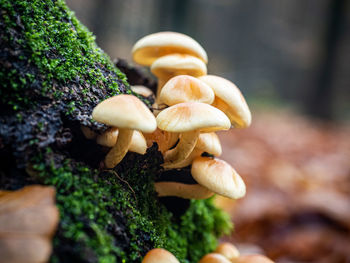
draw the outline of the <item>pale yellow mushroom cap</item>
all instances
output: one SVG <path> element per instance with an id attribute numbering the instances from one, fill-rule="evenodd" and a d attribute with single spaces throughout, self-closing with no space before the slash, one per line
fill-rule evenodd
<path id="1" fill-rule="evenodd" d="M 142 261 L 142 263 L 180 263 L 172 253 L 164 249 L 160 248 L 156 248 L 151 250 L 145 255 L 145 256 Z"/>
<path id="2" fill-rule="evenodd" d="M 154 96 L 154 94 L 152 90 L 144 86 L 140 85 L 135 85 L 130 87 L 132 91 L 145 97 Z"/>
<path id="3" fill-rule="evenodd" d="M 209 133 L 201 133 L 198 138 L 195 148 L 202 151 L 202 152 L 206 152 L 215 156 L 220 156 L 222 153 L 222 149 L 221 144 L 217 135 L 213 132 Z"/>
<path id="4" fill-rule="evenodd" d="M 222 255 L 217 253 L 210 253 L 201 258 L 201 260 L 197 263 L 231 263 L 231 261 L 230 261 Z"/>
<path id="5" fill-rule="evenodd" d="M 199 43 L 192 38 L 186 35 L 180 33 L 172 32 L 161 32 L 148 35 L 142 38 L 136 42 L 132 49 L 133 60 L 137 63 L 142 65 L 149 66 L 158 58 L 170 54 L 178 53 L 181 54 L 188 54 L 197 57 L 206 63 L 208 60 L 207 55 L 205 51 Z"/>
<path id="6" fill-rule="evenodd" d="M 239 257 L 240 254 L 238 250 L 233 244 L 227 242 L 223 242 L 225 243 L 222 243 L 216 248 L 215 253 L 218 253 L 226 257 L 227 259 L 232 260 Z"/>
<path id="7" fill-rule="evenodd" d="M 194 101 L 195 102 L 200 102 L 210 104 L 214 101 L 215 96 L 213 90 L 205 83 L 194 77 L 186 75 L 180 75 L 172 78 L 164 85 L 160 93 L 160 101 L 170 106 L 173 105 L 184 102 Z"/>
<path id="8" fill-rule="evenodd" d="M 144 103 L 136 97 L 131 95 L 118 95 L 107 99 L 98 104 L 94 109 L 92 115 L 93 119 L 101 123 L 114 127 L 137 130 L 145 132 L 153 132 L 157 126 L 156 121 L 154 116 Z"/>
<path id="9" fill-rule="evenodd" d="M 161 57 L 154 61 L 154 62 L 151 66 L 151 72 L 156 76 L 161 79 L 169 79 L 175 76 L 180 75 L 189 75 L 195 77 L 199 77 L 207 74 L 207 68 L 204 62 L 197 58 L 190 55 L 174 54 Z"/>
<path id="10" fill-rule="evenodd" d="M 158 127 L 160 129 L 171 132 L 184 132 L 198 130 L 204 132 L 210 132 L 220 130 L 226 130 L 230 128 L 230 122 L 226 115 L 222 112 L 214 107 L 207 104 L 195 102 L 188 102 L 186 103 L 181 103 L 170 107 L 162 111 L 156 118 Z"/>
<path id="11" fill-rule="evenodd" d="M 131 143 L 129 147 L 128 151 L 135 152 L 141 154 L 145 154 L 147 149 L 147 143 L 145 138 L 142 133 L 134 129 L 133 134 L 131 139 Z M 107 131 L 100 135 L 96 137 L 96 142 L 100 145 L 108 147 L 112 147 L 116 144 L 118 136 L 119 130 L 118 132 L 118 128 L 111 128 L 107 130 Z"/>
<path id="12" fill-rule="evenodd" d="M 232 199 L 236 199 L 240 198 L 244 196 L 246 192 L 246 188 L 244 182 L 237 172 L 226 162 L 222 160 L 209 158 L 210 157 L 198 157 L 193 161 L 191 169 L 191 173 L 194 179 L 200 184 L 204 186 L 210 190 L 218 194 Z"/>
<path id="13" fill-rule="evenodd" d="M 271 263 L 275 262 L 271 260 L 265 256 L 261 255 L 243 255 L 237 258 L 232 261 L 234 263 Z"/>
<path id="14" fill-rule="evenodd" d="M 241 92 L 234 83 L 224 78 L 212 75 L 209 75 L 198 78 L 209 85 L 213 90 L 216 96 L 213 105 L 221 110 L 227 114 L 230 119 L 232 123 L 235 127 L 240 128 L 248 127 L 251 123 L 251 113 L 247 104 Z"/>
<path id="15" fill-rule="evenodd" d="M 156 182 L 155 185 L 155 189 L 158 194 L 159 197 L 170 196 L 174 196 L 186 199 L 204 199 L 208 198 L 214 194 L 213 192 L 202 186 L 198 184 L 188 184 L 176 182 Z"/>

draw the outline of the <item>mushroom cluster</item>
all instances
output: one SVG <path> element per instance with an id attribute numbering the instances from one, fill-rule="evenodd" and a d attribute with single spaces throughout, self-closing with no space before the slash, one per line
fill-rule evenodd
<path id="1" fill-rule="evenodd" d="M 153 112 L 156 118 L 157 128 L 154 132 L 145 135 L 148 146 L 156 142 L 164 158 L 163 169 L 176 169 L 190 166 L 193 184 L 175 181 L 155 182 L 155 188 L 159 196 L 175 196 L 188 199 L 206 199 L 215 193 L 233 199 L 242 198 L 245 194 L 245 184 L 237 172 L 226 162 L 217 158 L 222 153 L 221 144 L 215 132 L 232 128 L 244 128 L 249 126 L 251 122 L 251 113 L 245 100 L 237 86 L 230 81 L 214 75 L 207 75 L 207 54 L 200 44 L 190 37 L 183 34 L 172 32 L 159 32 L 144 37 L 137 41 L 132 50 L 133 60 L 140 65 L 149 66 L 151 71 L 158 79 L 158 86 Z M 138 87 L 133 90 L 137 93 L 151 95 Z"/>
<path id="2" fill-rule="evenodd" d="M 262 255 L 257 254 L 247 255 L 241 255 L 238 249 L 231 243 L 226 242 L 217 246 L 216 250 L 214 252 L 207 254 L 202 257 L 198 263 L 273 263 L 273 261 L 266 257 Z M 179 263 L 178 259 L 170 252 L 162 248 L 156 248 L 149 251 L 148 252 L 143 259 L 142 263 Z"/>

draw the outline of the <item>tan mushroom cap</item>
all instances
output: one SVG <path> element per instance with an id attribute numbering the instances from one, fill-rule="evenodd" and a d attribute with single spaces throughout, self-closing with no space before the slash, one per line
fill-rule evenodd
<path id="1" fill-rule="evenodd" d="M 271 260 L 265 256 L 261 255 L 243 255 L 237 258 L 232 261 L 234 263 L 271 263 L 275 262 Z"/>
<path id="2" fill-rule="evenodd" d="M 222 255 L 217 253 L 210 253 L 201 258 L 201 260 L 197 263 L 231 263 L 231 261 L 230 261 Z"/>
<path id="3" fill-rule="evenodd" d="M 136 130 L 134 130 L 132 136 L 130 145 L 128 151 L 135 152 L 141 154 L 145 154 L 147 150 L 147 143 L 145 138 L 142 133 Z M 119 130 L 118 132 L 118 128 L 111 128 L 107 130 L 107 131 L 100 135 L 96 137 L 96 142 L 100 145 L 108 147 L 112 147 L 116 144 L 118 136 Z"/>
<path id="4" fill-rule="evenodd" d="M 198 184 L 187 184 L 175 182 L 156 182 L 155 185 L 155 189 L 158 194 L 159 197 L 170 196 L 174 196 L 186 199 L 205 199 L 211 197 L 214 193 L 206 188 Z"/>
<path id="5" fill-rule="evenodd" d="M 213 90 L 205 83 L 194 77 L 186 75 L 180 75 L 172 78 L 164 85 L 160 93 L 160 101 L 170 106 L 173 105 L 184 102 L 194 101 L 195 102 L 200 102 L 210 104 L 214 101 L 215 96 Z"/>
<path id="6" fill-rule="evenodd" d="M 222 160 L 209 158 L 210 157 L 197 157 L 192 164 L 191 173 L 194 179 L 200 184 L 204 186 L 210 190 L 220 195 L 233 199 L 237 199 L 242 197 L 245 195 L 246 189 L 244 182 L 237 172 L 226 162 Z"/>
<path id="7" fill-rule="evenodd" d="M 132 91 L 136 93 L 145 97 L 154 96 L 154 94 L 152 90 L 144 86 L 140 85 L 135 85 L 130 87 Z"/>
<path id="8" fill-rule="evenodd" d="M 156 248 L 151 250 L 145 255 L 145 256 L 142 261 L 142 263 L 180 263 L 172 253 L 164 249 L 160 248 Z"/>
<path id="9" fill-rule="evenodd" d="M 205 51 L 199 43 L 192 38 L 186 35 L 180 33 L 172 32 L 161 32 L 148 35 L 142 38 L 136 42 L 132 49 L 133 60 L 137 63 L 142 65 L 149 66 L 158 58 L 170 54 L 178 53 L 181 54 L 188 54 L 197 57 L 207 63 L 208 59 Z"/>
<path id="10" fill-rule="evenodd" d="M 93 119 L 101 123 L 114 127 L 137 130 L 145 132 L 152 132 L 156 129 L 157 125 L 154 116 L 144 103 L 136 97 L 132 95 L 118 95 L 107 99 L 98 104 L 94 109 L 92 115 Z"/>
<path id="11" fill-rule="evenodd" d="M 164 110 L 158 115 L 156 119 L 159 130 L 160 129 L 171 132 L 186 132 L 195 130 L 199 130 L 202 132 L 211 132 L 221 130 L 225 130 L 229 129 L 231 124 L 229 120 L 225 114 L 221 111 L 217 109 L 210 105 L 202 103 L 196 102 L 187 102 L 185 103 L 181 103 L 170 107 Z"/>
<path id="12" fill-rule="evenodd" d="M 230 119 L 232 123 L 235 127 L 240 128 L 248 127 L 251 123 L 251 113 L 247 104 L 241 92 L 234 83 L 224 78 L 212 75 L 209 75 L 198 78 L 206 83 L 212 88 L 214 92 L 216 97 L 212 105 L 226 113 Z"/>
<path id="13" fill-rule="evenodd" d="M 232 261 L 233 259 L 238 258 L 240 254 L 238 250 L 233 244 L 227 242 L 223 242 L 225 243 L 222 243 L 216 248 L 215 253 L 218 253 L 224 256 L 228 259 Z"/>
<path id="14" fill-rule="evenodd" d="M 161 57 L 154 61 L 154 62 L 151 66 L 151 72 L 160 79 L 165 79 L 167 80 L 175 76 L 180 75 L 189 75 L 195 77 L 199 77 L 207 74 L 207 67 L 203 61 L 195 57 L 189 55 L 175 54 L 165 56 Z"/>

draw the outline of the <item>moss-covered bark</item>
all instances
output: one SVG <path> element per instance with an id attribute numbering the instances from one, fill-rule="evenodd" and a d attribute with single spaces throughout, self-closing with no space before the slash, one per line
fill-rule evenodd
<path id="1" fill-rule="evenodd" d="M 226 215 L 212 205 L 212 200 L 192 201 L 188 202 L 175 200 L 176 205 L 182 205 L 182 213 L 171 211 L 156 196 L 153 186 L 154 180 L 162 175 L 161 165 L 162 158 L 155 145 L 149 149 L 146 155 L 128 154 L 121 164 L 114 169 L 106 171 L 100 168 L 100 163 L 105 154 L 105 149 L 97 145 L 94 141 L 85 139 L 80 128 L 83 124 L 98 133 L 103 132 L 107 127 L 91 120 L 92 109 L 99 102 L 110 96 L 123 93 L 131 93 L 126 77 L 95 44 L 93 36 L 80 23 L 61 0 L 0 0 L 0 189 L 17 189 L 28 184 L 38 183 L 56 186 L 57 192 L 57 204 L 60 210 L 61 218 L 59 228 L 54 240 L 53 262 L 139 262 L 142 256 L 152 247 L 164 247 L 171 251 L 183 262 L 196 262 L 198 258 L 215 247 L 217 237 L 230 229 L 230 223 Z M 147 84 L 151 82 L 123 64 L 123 69 L 136 83 L 141 81 Z M 147 98 L 143 98 L 147 105 Z"/>

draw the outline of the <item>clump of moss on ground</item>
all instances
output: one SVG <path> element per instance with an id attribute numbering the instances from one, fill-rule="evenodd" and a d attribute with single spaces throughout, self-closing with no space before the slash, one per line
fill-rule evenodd
<path id="1" fill-rule="evenodd" d="M 57 192 L 57 204 L 61 213 L 61 219 L 59 231 L 55 243 L 55 252 L 52 262 L 68 262 L 73 259 L 77 262 L 138 262 L 147 251 L 155 247 L 163 247 L 174 253 L 182 263 L 197 262 L 204 254 L 213 250 L 217 244 L 217 237 L 229 231 L 232 227 L 228 216 L 214 206 L 211 199 L 205 200 L 192 200 L 189 208 L 180 218 L 175 220 L 172 215 L 158 200 L 154 191 L 153 183 L 158 164 L 156 158 L 149 164 L 150 157 L 155 155 L 156 149 L 150 148 L 147 161 L 141 156 L 129 155 L 129 162 L 131 157 L 138 168 L 125 169 L 121 174 L 113 170 L 101 172 L 69 159 L 64 160 L 48 149 L 44 155 L 34 160 L 33 168 L 43 183 L 56 186 Z M 65 243 L 70 245 L 67 249 Z"/>

